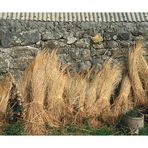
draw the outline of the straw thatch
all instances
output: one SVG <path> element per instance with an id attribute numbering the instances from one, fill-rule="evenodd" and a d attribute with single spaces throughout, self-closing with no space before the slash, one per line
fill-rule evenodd
<path id="1" fill-rule="evenodd" d="M 23 104 L 27 104 L 31 102 L 32 101 L 31 98 L 32 100 L 31 95 L 31 85 L 33 70 L 35 64 L 35 60 L 33 60 L 28 66 L 24 72 L 23 75 L 19 81 L 18 84 L 19 91 L 21 92 L 23 102 L 25 103 Z"/>
<path id="2" fill-rule="evenodd" d="M 128 75 L 126 75 L 123 79 L 122 81 L 120 90 L 119 95 L 115 100 L 115 101 L 112 108 L 113 112 L 113 115 L 115 119 L 116 119 L 123 114 L 125 114 L 128 110 L 132 108 L 131 104 L 130 106 L 129 96 L 131 88 L 130 80 L 129 79 Z"/>
<path id="3" fill-rule="evenodd" d="M 14 79 L 12 75 L 10 74 L 12 73 L 8 73 L 4 80 L 1 82 L 0 83 L 0 112 L 5 113 L 6 111 L 7 106 L 10 95 L 11 87 L 12 89 L 12 84 L 14 81 Z"/>
<path id="4" fill-rule="evenodd" d="M 146 59 L 144 57 L 145 52 L 146 52 L 142 46 L 143 46 L 143 43 L 141 42 L 138 43 L 141 44 L 141 48 L 138 53 L 137 65 L 140 78 L 144 87 L 144 89 L 146 92 L 148 98 L 148 78 L 147 80 L 148 76 L 148 65 Z"/>
<path id="5" fill-rule="evenodd" d="M 100 73 L 99 71 L 89 83 L 87 83 L 87 89 L 86 93 L 85 106 L 87 112 L 94 104 L 97 98 L 97 94 L 98 88 L 97 90 L 98 86 L 98 83 L 100 79 Z"/>
<path id="6" fill-rule="evenodd" d="M 141 81 L 139 75 L 138 69 L 137 67 L 137 63 L 139 59 L 139 52 L 141 52 L 142 45 L 141 42 L 137 41 L 136 44 L 136 45 L 133 50 L 131 50 L 129 51 L 128 60 L 128 65 L 129 75 L 130 79 L 134 94 L 135 105 L 138 106 L 145 105 L 146 95 L 146 94 Z"/>
<path id="7" fill-rule="evenodd" d="M 45 123 L 46 122 L 52 127 L 58 127 L 62 125 L 63 119 L 65 115 L 65 106 L 63 97 L 63 93 L 65 85 L 66 79 L 64 75 L 64 67 L 61 71 L 61 66 L 58 61 L 58 57 L 55 50 L 50 53 L 46 51 L 41 51 L 35 58 L 29 66 L 26 71 L 19 84 L 21 94 L 23 94 L 24 100 L 24 109 L 25 107 L 24 120 L 28 122 L 27 123 L 25 127 L 27 133 L 30 134 L 45 134 L 44 122 Z"/>
<path id="8" fill-rule="evenodd" d="M 46 121 L 51 127 L 60 127 L 66 125 L 66 124 L 77 123 L 77 124 L 82 123 L 83 117 L 89 116 L 89 125 L 92 126 L 97 127 L 101 125 L 101 122 L 107 123 L 113 115 L 114 119 L 116 119 L 121 115 L 127 112 L 132 106 L 130 105 L 129 95 L 132 87 L 133 93 L 133 97 L 135 105 L 145 105 L 146 99 L 147 99 L 146 95 L 145 90 L 147 90 L 148 84 L 146 78 L 143 76 L 148 74 L 148 69 L 147 64 L 143 56 L 142 46 L 138 41 L 135 48 L 129 52 L 128 59 L 128 63 L 129 77 L 127 74 L 122 81 L 120 91 L 118 96 L 115 101 L 112 107 L 111 104 L 111 98 L 120 81 L 121 81 L 123 68 L 121 64 L 112 59 L 107 60 L 104 64 L 102 70 L 97 73 L 91 81 L 88 77 L 90 73 L 85 77 L 81 75 L 77 74 L 70 74 L 68 71 L 66 75 L 65 73 L 66 65 L 63 69 L 59 61 L 56 50 L 54 50 L 50 53 L 45 51 L 40 52 L 35 58 L 29 66 L 25 72 L 24 76 L 20 82 L 20 91 L 23 97 L 24 102 L 26 110 L 24 118 L 27 122 L 25 129 L 28 134 L 45 134 L 46 132 L 44 125 Z"/>
<path id="9" fill-rule="evenodd" d="M 73 116 L 73 119 L 71 119 L 73 123 L 76 122 L 80 123 L 81 121 L 82 123 L 82 118 L 84 114 L 84 110 L 86 94 L 86 89 L 87 85 L 86 78 L 81 76 L 81 75 L 76 74 L 74 75 L 67 74 L 69 75 L 65 76 L 67 77 L 67 79 L 64 92 L 64 99 L 66 103 L 67 108 L 68 110 L 66 111 L 70 114 L 69 115 Z"/>
<path id="10" fill-rule="evenodd" d="M 3 79 L 0 83 L 0 126 L 2 126 L 5 122 L 5 117 L 8 104 L 8 103 L 10 96 L 12 85 L 12 84 L 14 81 L 14 79 L 12 75 L 10 74 L 12 73 L 7 73 L 7 75 L 4 80 Z"/>
<path id="11" fill-rule="evenodd" d="M 110 115 L 111 111 L 110 110 L 110 98 L 121 79 L 122 67 L 121 65 L 117 63 L 115 64 L 112 59 L 109 59 L 104 65 L 102 71 L 101 69 L 100 74 L 97 89 L 97 97 L 95 102 L 91 109 L 90 108 L 89 114 L 92 116 L 100 117 L 105 121 Z"/>
<path id="12" fill-rule="evenodd" d="M 46 107 L 48 111 L 48 116 L 52 117 L 53 121 L 54 124 L 60 126 L 62 125 L 63 119 L 65 115 L 65 106 L 63 96 L 64 89 L 66 81 L 66 79 L 64 75 L 64 71 L 66 67 L 63 67 L 63 69 L 61 69 L 61 65 L 58 60 L 59 60 L 57 54 L 57 50 L 53 51 L 49 54 L 48 52 L 47 62 L 46 69 L 45 68 L 46 74 L 46 80 L 47 86 L 46 99 L 45 101 L 47 105 L 46 106 Z"/>
<path id="13" fill-rule="evenodd" d="M 45 119 L 48 117 L 45 117 L 44 108 L 44 98 L 46 86 L 45 79 L 45 72 L 46 60 L 44 60 L 44 59 L 46 55 L 44 52 L 40 52 L 42 53 L 38 54 L 31 65 L 29 71 L 28 69 L 28 74 L 26 78 L 26 83 L 30 81 L 30 89 L 29 91 L 24 89 L 25 91 L 26 92 L 30 94 L 28 95 L 27 93 L 26 96 L 30 96 L 30 101 L 28 104 L 27 109 L 24 115 L 24 118 L 27 122 L 26 126 L 25 124 L 25 129 L 28 135 L 29 134 L 33 135 L 38 134 L 44 134 L 45 132 L 43 125 L 44 126 Z M 28 84 L 24 85 L 26 88 L 26 86 Z M 23 84 L 21 85 L 23 86 Z"/>

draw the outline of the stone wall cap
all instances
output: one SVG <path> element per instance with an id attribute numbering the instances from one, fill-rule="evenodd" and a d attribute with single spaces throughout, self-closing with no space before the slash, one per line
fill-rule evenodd
<path id="1" fill-rule="evenodd" d="M 76 21 L 85 22 L 91 22 L 89 21 L 98 22 L 148 22 L 148 12 L 123 12 L 119 13 L 113 12 L 114 13 L 108 12 L 104 13 L 98 12 L 77 12 L 57 12 L 53 13 L 47 12 L 26 12 L 11 12 L 13 13 L 7 12 L 1 12 L 0 15 L 0 20 L 22 20 L 41 21 L 49 21 L 56 22 L 54 21 L 61 22 L 78 22 Z"/>

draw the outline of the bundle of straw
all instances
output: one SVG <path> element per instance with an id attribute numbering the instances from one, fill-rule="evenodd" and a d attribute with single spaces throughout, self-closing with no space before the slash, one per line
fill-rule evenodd
<path id="1" fill-rule="evenodd" d="M 115 119 L 116 119 L 123 114 L 125 114 L 130 108 L 131 110 L 131 107 L 133 106 L 129 105 L 129 96 L 131 88 L 130 80 L 129 79 L 128 75 L 127 74 L 122 81 L 119 95 L 115 100 L 114 104 L 113 105 L 113 109 L 112 107 L 113 111 L 113 115 Z"/>
<path id="2" fill-rule="evenodd" d="M 84 109 L 86 93 L 86 87 L 87 85 L 86 78 L 82 76 L 77 74 L 73 75 L 73 76 L 69 74 L 68 76 L 67 74 L 67 79 L 65 87 L 64 98 L 67 103 L 66 102 L 68 110 L 67 112 L 69 112 L 72 117 L 73 115 L 73 122 L 72 120 L 73 124 L 75 122 L 80 123 L 82 122 L 82 118 L 84 114 Z"/>
<path id="3" fill-rule="evenodd" d="M 22 96 L 22 101 L 23 101 L 25 106 L 32 101 L 31 94 L 31 85 L 32 79 L 33 69 L 35 64 L 35 60 L 33 60 L 28 66 L 24 72 L 22 77 L 21 78 L 18 82 L 18 88 Z"/>
<path id="4" fill-rule="evenodd" d="M 85 104 L 86 112 L 90 111 L 89 110 L 94 104 L 97 98 L 97 93 L 98 83 L 100 78 L 100 74 L 99 71 L 89 83 L 87 83 L 87 88 L 86 95 Z"/>
<path id="5" fill-rule="evenodd" d="M 28 122 L 25 127 L 27 133 L 30 134 L 43 134 L 45 133 L 44 122 L 48 122 L 49 126 L 54 127 L 58 127 L 60 126 L 64 116 L 65 116 L 65 106 L 63 96 L 64 89 L 66 80 L 64 74 L 64 69 L 65 68 L 61 69 L 61 66 L 58 61 L 57 51 L 55 50 L 54 50 L 50 53 L 44 50 L 39 53 L 38 54 L 29 66 L 25 72 L 24 75 L 19 84 L 20 88 L 20 91 L 24 98 L 24 105 L 26 109 L 26 111 L 24 115 L 24 119 Z"/>
<path id="6" fill-rule="evenodd" d="M 53 53 L 48 54 L 47 63 L 48 63 L 46 67 L 46 74 L 47 92 L 47 100 L 46 98 L 48 114 L 54 121 L 58 126 L 61 126 L 64 119 L 63 119 L 65 115 L 65 105 L 63 97 L 64 89 L 66 81 L 66 77 L 64 75 L 64 71 L 66 67 L 66 66 L 61 69 L 61 65 L 58 60 L 59 60 L 57 55 L 57 51 L 55 50 L 51 52 Z"/>
<path id="7" fill-rule="evenodd" d="M 0 126 L 1 126 L 3 125 L 5 121 L 5 117 L 8 104 L 8 103 L 10 96 L 12 85 L 12 84 L 14 81 L 14 79 L 12 75 L 10 74 L 12 73 L 8 73 L 4 80 L 0 82 Z"/>
<path id="8" fill-rule="evenodd" d="M 85 106 L 86 92 L 87 82 L 85 77 L 82 77 L 81 75 L 79 76 L 74 77 L 75 80 L 77 85 L 76 84 L 77 90 L 77 97 L 75 99 L 77 100 L 78 104 L 76 108 L 77 111 L 78 109 L 78 111 L 75 117 L 76 121 L 81 124 L 83 122 L 83 118 L 85 115 Z"/>
<path id="9" fill-rule="evenodd" d="M 45 77 L 44 79 L 45 73 L 45 63 L 46 61 L 44 60 L 45 56 L 45 53 L 42 52 L 38 54 L 31 65 L 29 71 L 27 72 L 29 73 L 26 78 L 26 82 L 29 81 L 31 81 L 30 86 L 31 90 L 30 91 L 32 92 L 26 92 L 29 90 L 25 90 L 25 92 L 30 93 L 30 97 L 31 101 L 28 105 L 27 110 L 24 116 L 24 119 L 28 122 L 25 126 L 25 131 L 26 129 L 27 134 L 36 135 L 44 134 L 45 133 L 44 124 L 46 118 L 46 114 L 45 114 L 43 106 L 44 104 L 44 97 L 46 85 L 45 82 Z M 32 66 L 34 67 L 31 68 L 31 66 Z M 28 81 L 27 79 L 28 77 Z"/>
<path id="10" fill-rule="evenodd" d="M 55 126 L 52 122 L 51 118 L 48 115 L 44 108 L 44 102 L 46 95 L 47 85 L 46 78 L 46 74 L 47 60 L 49 55 L 48 54 L 46 51 L 42 51 L 37 55 L 27 70 L 25 74 L 26 78 L 22 78 L 25 80 L 25 84 L 24 87 L 26 88 L 20 89 L 24 91 L 22 91 L 25 96 L 29 96 L 29 99 L 25 99 L 28 104 L 26 104 L 26 111 L 24 115 L 24 120 L 26 120 L 28 122 L 25 127 L 27 134 L 36 135 L 46 134 L 44 133 L 46 132 L 45 130 L 44 123 L 48 121 L 50 125 L 51 126 Z M 22 86 L 23 88 L 23 84 L 22 82 Z M 30 90 L 27 89 L 30 88 Z"/>
<path id="11" fill-rule="evenodd" d="M 136 45 L 134 49 L 129 51 L 128 59 L 128 63 L 129 75 L 130 79 L 134 94 L 135 105 L 138 106 L 145 105 L 146 96 L 145 89 L 144 91 L 143 86 L 139 76 L 138 67 L 137 69 L 137 64 L 139 60 L 139 55 L 141 52 L 142 45 L 140 41 L 138 41 L 137 40 Z"/>
<path id="12" fill-rule="evenodd" d="M 115 64 L 112 59 L 109 59 L 104 65 L 102 71 L 101 69 L 98 83 L 97 92 L 97 97 L 95 102 L 90 111 L 90 115 L 91 115 L 95 116 L 100 117 L 105 121 L 110 114 L 111 113 L 110 108 L 110 100 L 112 93 L 113 95 L 114 90 L 117 86 L 121 79 L 122 68 L 120 64 Z"/>
<path id="13" fill-rule="evenodd" d="M 76 87 L 73 86 L 75 86 L 74 83 L 75 82 L 74 79 L 73 80 L 70 74 L 70 73 L 68 73 L 65 75 L 66 81 L 66 83 L 65 84 L 63 96 L 66 107 L 66 112 L 65 112 L 67 115 L 66 114 L 67 118 L 65 122 L 65 124 L 67 124 L 71 122 L 72 122 L 73 118 L 74 106 L 75 102 L 75 98 L 77 95 L 76 96 L 77 92 Z"/>
<path id="14" fill-rule="evenodd" d="M 140 77 L 140 79 L 141 79 L 144 86 L 146 92 L 148 92 L 148 79 L 147 81 L 148 75 L 148 65 L 146 61 L 142 55 L 140 55 L 138 61 L 138 69 Z"/>
<path id="15" fill-rule="evenodd" d="M 18 83 L 14 82 L 13 81 L 11 89 L 8 103 L 6 117 L 7 115 L 7 122 L 12 123 L 16 122 L 21 119 L 23 118 L 23 113 L 22 115 L 23 111 L 23 106 L 22 97 L 19 91 L 18 90 L 17 84 Z"/>
<path id="16" fill-rule="evenodd" d="M 142 40 L 140 43 L 140 40 L 138 44 L 140 44 L 141 46 L 141 47 L 138 53 L 137 65 L 140 78 L 141 79 L 144 86 L 145 92 L 146 90 L 147 98 L 148 96 L 148 79 L 147 81 L 148 75 L 148 66 L 147 62 L 144 57 L 145 52 L 144 48 L 142 48 Z"/>
<path id="17" fill-rule="evenodd" d="M 10 95 L 11 87 L 12 89 L 12 84 L 14 81 L 14 79 L 12 75 L 10 74 L 12 73 L 8 73 L 4 80 L 0 83 L 0 112 L 5 113 L 6 111 L 7 106 Z"/>

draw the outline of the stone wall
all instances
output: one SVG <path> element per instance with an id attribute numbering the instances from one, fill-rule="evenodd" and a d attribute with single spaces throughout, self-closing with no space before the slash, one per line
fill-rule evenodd
<path id="1" fill-rule="evenodd" d="M 90 69 L 93 65 L 100 69 L 104 61 L 111 56 L 113 56 L 119 60 L 123 61 L 128 49 L 133 45 L 136 37 L 140 35 L 144 37 L 145 47 L 148 47 L 148 22 L 119 22 L 115 23 L 95 22 L 46 22 L 34 21 L 4 20 L 0 20 L 0 75 L 10 70 L 17 78 L 22 73 L 31 59 L 32 59 L 41 48 L 39 48 L 43 46 L 47 46 L 51 49 L 58 48 L 58 52 L 62 63 L 71 63 L 73 71 L 79 72 L 80 71 L 86 71 Z M 98 32 L 104 40 L 94 43 L 92 39 Z"/>

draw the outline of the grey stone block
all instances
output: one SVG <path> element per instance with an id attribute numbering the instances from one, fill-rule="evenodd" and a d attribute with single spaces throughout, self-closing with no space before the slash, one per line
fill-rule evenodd
<path id="1" fill-rule="evenodd" d="M 119 43 L 118 45 L 118 42 L 114 41 L 108 41 L 106 44 L 106 48 L 114 48 L 118 47 Z"/>
<path id="2" fill-rule="evenodd" d="M 69 36 L 67 39 L 67 44 L 72 44 L 76 42 L 77 40 L 78 39 L 73 36 Z"/>
<path id="3" fill-rule="evenodd" d="M 130 32 L 122 32 L 118 34 L 119 39 L 121 40 L 125 40 L 126 41 L 130 39 Z"/>
<path id="4" fill-rule="evenodd" d="M 89 48 L 90 46 L 90 39 L 88 38 L 84 38 L 79 40 L 74 44 L 78 47 L 81 48 Z"/>

